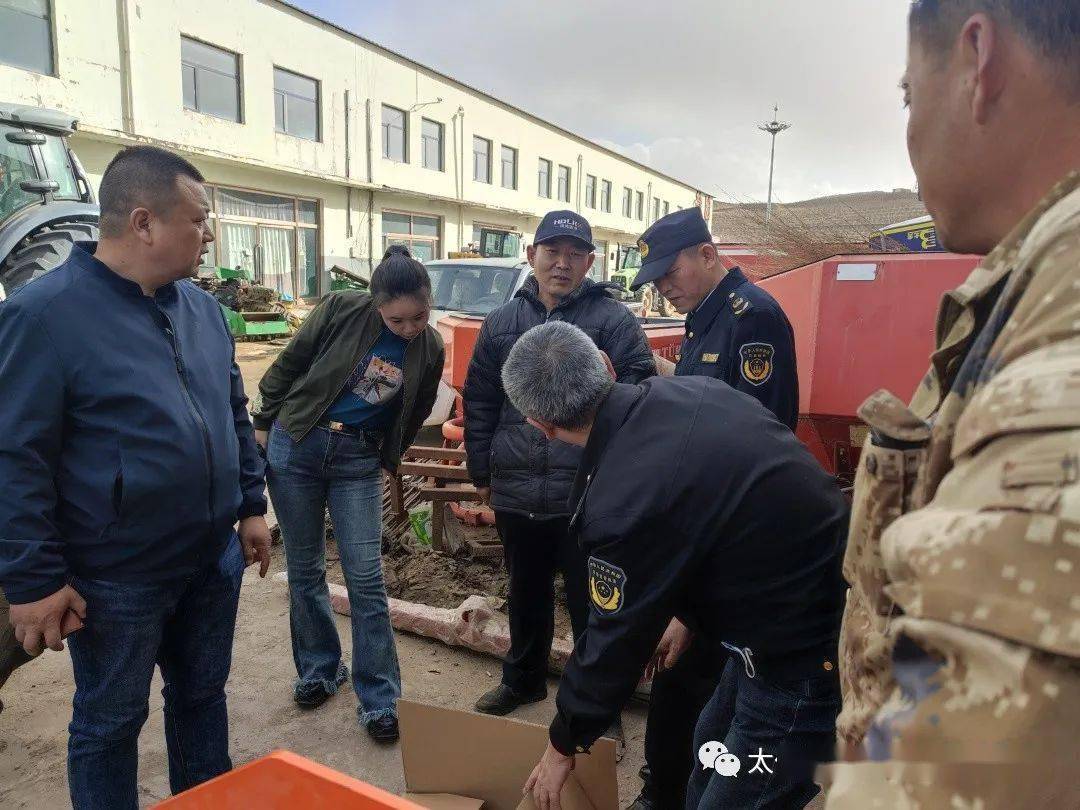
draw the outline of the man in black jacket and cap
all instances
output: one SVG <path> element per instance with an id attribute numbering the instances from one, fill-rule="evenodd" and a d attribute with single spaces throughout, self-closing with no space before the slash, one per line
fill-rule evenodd
<path id="1" fill-rule="evenodd" d="M 526 785 L 540 810 L 560 807 L 559 796 L 576 754 L 586 752 L 631 695 L 672 616 L 677 616 L 709 643 L 729 649 L 741 661 L 735 717 L 728 725 L 720 688 L 699 717 L 693 745 L 699 761 L 688 786 L 686 808 L 804 807 L 819 790 L 813 781 L 814 763 L 832 758 L 839 701 L 836 654 L 844 590 L 839 567 L 847 531 L 848 507 L 836 484 L 788 428 L 752 398 L 719 381 L 703 377 L 654 378 L 637 385 L 619 384 L 585 335 L 568 324 L 547 323 L 523 335 L 503 366 L 503 383 L 509 400 L 547 437 L 584 448 L 570 501 L 575 505 L 570 528 L 586 555 L 591 613 L 586 634 L 576 647 L 561 680 L 549 746 Z"/>
<path id="2" fill-rule="evenodd" d="M 798 421 L 799 391 L 793 330 L 781 306 L 767 291 L 749 281 L 738 267 L 725 269 L 701 211 L 694 207 L 676 211 L 656 221 L 640 238 L 637 245 L 644 261 L 631 287 L 653 283 L 686 318 L 685 337 L 678 353 L 674 376 L 710 376 L 758 400 L 794 432 Z M 645 741 L 646 766 L 642 770 L 644 786 L 629 810 L 683 810 L 686 779 L 698 763 L 692 747 L 694 723 L 720 682 L 724 684 L 729 718 L 736 707 L 737 671 L 743 664 L 734 656 L 725 663 L 703 638 L 693 639 L 690 632 L 678 619 L 673 619 L 661 642 L 667 653 L 653 677 Z"/>
<path id="3" fill-rule="evenodd" d="M 477 340 L 464 387 L 465 441 L 468 468 L 474 484 L 494 510 L 509 577 L 508 603 L 511 643 L 500 684 L 481 697 L 475 707 L 483 713 L 505 715 L 521 705 L 545 699 L 547 663 L 554 632 L 554 573 L 561 570 L 575 640 L 584 632 L 588 617 L 585 562 L 575 541 L 568 535 L 568 499 L 581 455 L 580 448 L 561 442 L 551 442 L 522 416 L 506 398 L 501 381 L 502 366 L 518 338 L 530 328 L 552 320 L 575 324 L 610 358 L 620 381 L 634 384 L 655 373 L 655 366 L 644 332 L 630 310 L 611 295 L 615 285 L 597 284 L 586 277 L 595 257 L 590 224 L 573 211 L 554 211 L 545 216 L 526 255 L 534 272 L 514 298 L 488 315 Z"/>

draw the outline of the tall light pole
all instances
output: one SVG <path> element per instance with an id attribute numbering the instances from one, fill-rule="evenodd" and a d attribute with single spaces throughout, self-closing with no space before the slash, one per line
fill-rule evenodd
<path id="1" fill-rule="evenodd" d="M 762 131 L 771 135 L 772 142 L 770 162 L 770 168 L 768 198 L 765 216 L 765 225 L 768 226 L 771 217 L 772 201 L 773 182 L 775 159 L 775 150 L 776 136 L 780 133 L 790 128 L 791 124 L 784 122 L 778 121 L 778 104 L 774 108 L 774 120 L 758 127 Z"/>

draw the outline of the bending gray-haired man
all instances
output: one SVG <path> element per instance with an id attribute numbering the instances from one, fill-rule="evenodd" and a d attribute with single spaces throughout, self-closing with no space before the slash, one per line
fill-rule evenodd
<path id="1" fill-rule="evenodd" d="M 561 680 L 549 747 L 526 784 L 541 810 L 560 807 L 559 795 L 577 753 L 586 752 L 629 698 L 643 672 L 655 672 L 662 633 L 674 615 L 719 648 L 721 642 L 741 658 L 739 703 L 730 730 L 722 731 L 723 700 L 716 695 L 698 719 L 694 745 L 706 767 L 696 769 L 688 786 L 687 807 L 804 806 L 818 792 L 812 778 L 814 762 L 832 759 L 834 721 L 839 708 L 836 649 L 843 594 L 839 568 L 849 509 L 837 486 L 787 428 L 757 401 L 710 377 L 653 378 L 636 385 L 616 384 L 610 364 L 582 331 L 567 323 L 551 322 L 525 332 L 510 353 L 501 375 L 509 401 L 545 436 L 585 448 L 571 497 L 572 527 L 587 558 L 591 609 L 586 634 L 579 642 Z"/>

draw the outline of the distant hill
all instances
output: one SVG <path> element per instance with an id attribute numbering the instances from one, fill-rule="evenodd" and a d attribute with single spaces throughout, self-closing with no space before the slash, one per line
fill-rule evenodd
<path id="1" fill-rule="evenodd" d="M 773 257 L 763 275 L 768 275 L 842 253 L 869 251 L 868 238 L 872 232 L 884 226 L 926 215 L 926 209 L 916 193 L 905 188 L 889 192 L 875 191 L 830 196 L 784 204 L 774 204 L 770 227 L 766 229 L 764 221 L 765 203 L 714 203 L 712 225 L 713 237 L 720 243 L 746 244 Z"/>

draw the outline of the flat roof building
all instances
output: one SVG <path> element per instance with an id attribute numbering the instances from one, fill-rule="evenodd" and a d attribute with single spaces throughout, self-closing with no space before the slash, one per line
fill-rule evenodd
<path id="1" fill-rule="evenodd" d="M 114 154 L 127 143 L 153 143 L 183 154 L 202 170 L 212 191 L 216 241 L 209 263 L 252 271 L 258 280 L 296 298 L 317 298 L 329 289 L 329 269 L 336 264 L 366 275 L 389 243 L 407 243 L 422 260 L 440 258 L 478 242 L 482 228 L 506 234 L 500 242 L 505 255 L 522 256 L 543 214 L 555 208 L 574 208 L 591 221 L 599 248 L 594 276 L 606 279 L 652 221 L 670 210 L 698 205 L 710 220 L 713 200 L 703 192 L 278 0 L 186 0 L 182 3 L 117 0 L 22 0 L 15 4 L 0 2 L 0 100 L 58 108 L 81 119 L 72 144 L 95 185 Z"/>

